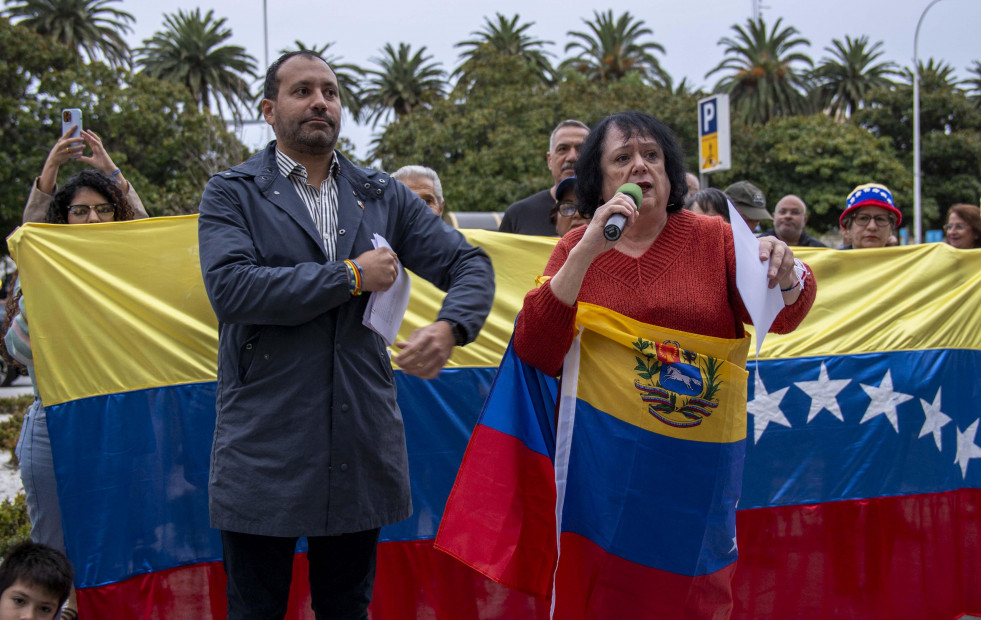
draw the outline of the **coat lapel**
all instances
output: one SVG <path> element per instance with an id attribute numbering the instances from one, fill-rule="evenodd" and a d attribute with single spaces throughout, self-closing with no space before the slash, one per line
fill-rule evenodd
<path id="1" fill-rule="evenodd" d="M 257 186 L 266 199 L 288 214 L 316 244 L 326 259 L 325 245 L 316 228 L 309 210 L 297 194 L 291 182 L 280 174 L 274 162 L 263 167 L 260 173 L 256 175 L 255 179 Z"/>
<path id="2" fill-rule="evenodd" d="M 367 204 L 350 185 L 342 175 L 338 175 L 338 228 L 336 242 L 336 256 L 339 261 L 351 257 L 356 234 L 362 222 Z"/>

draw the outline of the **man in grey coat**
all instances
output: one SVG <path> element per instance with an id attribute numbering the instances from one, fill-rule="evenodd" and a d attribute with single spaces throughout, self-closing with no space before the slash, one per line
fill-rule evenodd
<path id="1" fill-rule="evenodd" d="M 219 322 L 217 415 L 209 488 L 211 527 L 221 530 L 230 618 L 281 618 L 286 614 L 296 538 L 307 537 L 312 605 L 317 618 L 364 619 L 371 596 L 379 528 L 410 516 L 409 476 L 403 422 L 396 401 L 393 372 L 383 339 L 361 324 L 369 292 L 387 290 L 396 279 L 399 263 L 448 292 L 435 322 L 414 331 L 393 359 L 406 373 L 428 379 L 438 375 L 454 347 L 475 339 L 492 305 L 494 279 L 489 257 L 440 220 L 414 193 L 382 172 L 357 168 L 335 149 L 341 115 L 336 76 L 320 56 L 306 51 L 284 55 L 267 70 L 262 112 L 278 138 L 246 162 L 211 178 L 200 203 L 199 233 L 200 257 L 205 286 Z M 392 247 L 372 249 L 373 235 L 381 235 Z"/>

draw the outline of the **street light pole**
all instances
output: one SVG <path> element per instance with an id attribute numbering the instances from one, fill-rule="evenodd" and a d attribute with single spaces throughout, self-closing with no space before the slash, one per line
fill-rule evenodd
<path id="1" fill-rule="evenodd" d="M 918 35 L 924 18 L 929 9 L 941 0 L 932 0 L 923 11 L 917 24 L 914 37 L 913 80 L 913 97 L 914 117 L 913 121 L 914 143 L 914 239 L 916 244 L 922 243 L 922 218 L 921 195 L 920 146 L 919 107 L 919 81 L 918 76 L 919 72 L 918 57 Z"/>

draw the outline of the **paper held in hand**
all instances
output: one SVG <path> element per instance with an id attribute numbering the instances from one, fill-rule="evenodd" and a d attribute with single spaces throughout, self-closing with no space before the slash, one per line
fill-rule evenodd
<path id="1" fill-rule="evenodd" d="M 377 333 L 383 338 L 388 346 L 393 345 L 408 306 L 411 289 L 411 280 L 400 262 L 399 271 L 395 281 L 390 288 L 384 291 L 375 291 L 371 293 L 363 318 L 363 325 Z M 371 241 L 375 248 L 383 247 L 391 249 L 387 241 L 376 233 Z"/>
<path id="2" fill-rule="evenodd" d="M 778 288 L 768 288 L 767 274 L 770 262 L 761 262 L 759 258 L 759 241 L 742 218 L 737 209 L 729 201 L 729 209 L 736 259 L 736 284 L 744 305 L 750 316 L 754 325 L 757 359 L 764 339 L 775 318 L 784 307 L 783 298 Z"/>

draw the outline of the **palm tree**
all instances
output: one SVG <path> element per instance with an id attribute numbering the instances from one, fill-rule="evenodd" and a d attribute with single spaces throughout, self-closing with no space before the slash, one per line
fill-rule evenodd
<path id="1" fill-rule="evenodd" d="M 948 63 L 929 58 L 925 65 L 922 60 L 918 61 L 919 75 L 919 86 L 921 92 L 928 91 L 952 90 L 959 87 L 960 83 L 956 78 L 953 67 Z M 902 73 L 908 85 L 913 83 L 913 73 L 909 67 L 905 67 Z"/>
<path id="2" fill-rule="evenodd" d="M 564 61 L 561 66 L 571 68 L 587 75 L 592 81 L 605 82 L 618 80 L 629 74 L 635 73 L 654 82 L 663 81 L 664 72 L 652 52 L 665 53 L 664 47 L 653 40 L 643 41 L 642 37 L 653 35 L 653 30 L 644 26 L 644 20 L 635 19 L 628 11 L 614 21 L 613 10 L 603 13 L 594 10 L 594 21 L 583 20 L 591 32 L 568 31 L 573 40 L 566 45 L 565 51 L 580 50 L 577 55 Z"/>
<path id="3" fill-rule="evenodd" d="M 871 91 L 880 88 L 888 88 L 892 83 L 890 76 L 899 75 L 898 66 L 892 62 L 882 62 L 873 64 L 883 54 L 881 40 L 870 47 L 868 37 L 864 35 L 855 40 L 846 35 L 844 44 L 838 39 L 833 39 L 832 45 L 824 49 L 832 55 L 824 58 L 813 74 L 816 84 L 814 93 L 821 108 L 827 110 L 834 118 L 843 119 L 848 117 L 858 108 L 869 103 L 868 98 Z"/>
<path id="4" fill-rule="evenodd" d="M 977 106 L 981 108 L 981 61 L 975 60 L 973 65 L 967 71 L 973 76 L 964 81 L 964 86 L 968 88 L 968 92 L 970 99 L 974 101 Z"/>
<path id="5" fill-rule="evenodd" d="M 425 45 L 412 55 L 410 44 L 400 43 L 397 53 L 389 43 L 383 49 L 384 57 L 370 59 L 381 69 L 367 69 L 363 72 L 370 77 L 362 93 L 365 108 L 370 111 L 367 117 L 375 127 L 379 120 L 385 119 L 393 112 L 397 118 L 407 115 L 420 106 L 433 102 L 444 95 L 445 89 L 445 72 L 439 67 L 439 63 L 430 63 L 432 56 L 424 56 L 426 49 Z"/>
<path id="6" fill-rule="evenodd" d="M 224 27 L 226 19 L 214 20 L 212 10 L 202 17 L 200 7 L 191 12 L 182 11 L 164 16 L 164 30 L 156 32 L 152 38 L 143 41 L 144 46 L 136 50 L 137 62 L 152 77 L 182 84 L 187 87 L 195 101 L 204 109 L 210 110 L 213 101 L 222 114 L 221 100 L 227 102 L 236 121 L 241 120 L 239 105 L 250 106 L 254 101 L 254 96 L 250 91 L 248 78 L 256 79 L 256 60 L 240 46 L 219 45 L 232 36 L 231 30 Z"/>
<path id="7" fill-rule="evenodd" d="M 8 7 L 4 13 L 10 19 L 20 18 L 17 24 L 28 28 L 44 36 L 49 37 L 74 50 L 83 52 L 91 62 L 102 56 L 112 67 L 131 65 L 131 52 L 123 37 L 125 33 L 133 32 L 129 22 L 135 22 L 135 18 L 127 12 L 107 6 L 121 0 L 23 0 L 11 6 L 16 0 L 7 0 Z"/>
<path id="8" fill-rule="evenodd" d="M 554 70 L 548 58 L 551 54 L 543 50 L 544 45 L 552 45 L 551 41 L 536 39 L 525 33 L 535 22 L 530 22 L 518 25 L 519 15 L 515 14 L 510 20 L 500 13 L 496 13 L 497 24 L 486 17 L 484 29 L 470 33 L 477 38 L 457 43 L 455 47 L 467 49 L 460 54 L 461 63 L 451 75 L 458 76 L 465 82 L 475 68 L 483 64 L 488 54 L 497 54 L 507 56 L 518 56 L 524 59 L 536 72 L 544 83 L 554 82 Z"/>
<path id="9" fill-rule="evenodd" d="M 299 50 L 309 50 L 321 56 L 333 70 L 338 82 L 338 87 L 341 104 L 351 115 L 355 122 L 359 122 L 363 107 L 363 103 L 360 94 L 361 79 L 364 74 L 364 70 L 356 65 L 342 62 L 340 57 L 326 54 L 333 42 L 327 43 L 320 47 L 314 46 L 308 46 L 299 40 L 295 40 L 293 49 L 285 48 L 280 50 L 281 54 Z"/>
<path id="10" fill-rule="evenodd" d="M 797 36 L 799 31 L 792 27 L 781 28 L 782 19 L 778 19 L 769 33 L 763 19 L 748 20 L 745 28 L 739 25 L 732 25 L 736 38 L 723 37 L 718 44 L 724 46 L 726 58 L 706 74 L 706 78 L 717 72 L 728 72 L 715 86 L 715 91 L 729 94 L 733 106 L 745 123 L 764 123 L 774 116 L 804 114 L 810 112 L 810 105 L 804 94 L 808 89 L 807 72 L 798 70 L 797 65 L 813 66 L 813 61 L 805 54 L 794 50 L 800 46 L 810 46 L 809 40 Z"/>

